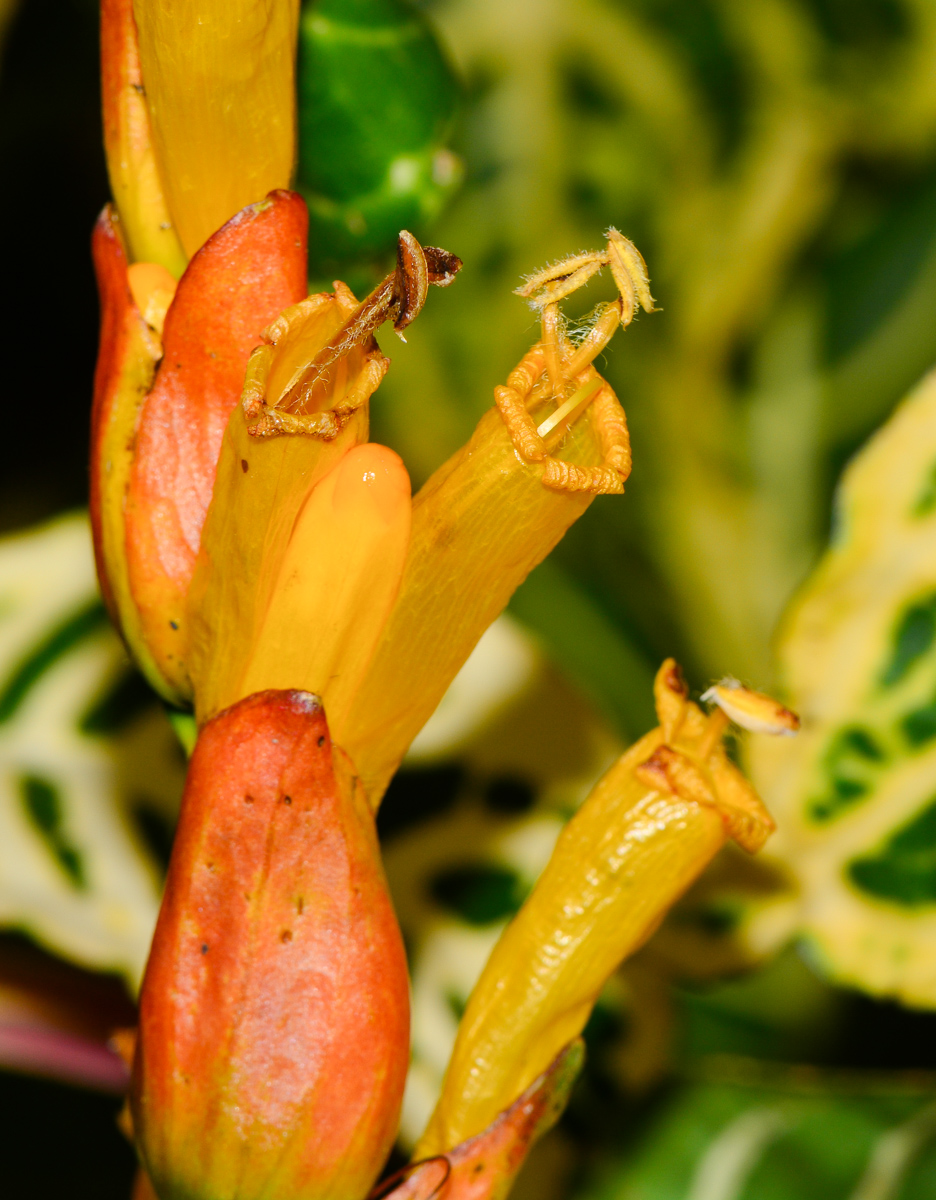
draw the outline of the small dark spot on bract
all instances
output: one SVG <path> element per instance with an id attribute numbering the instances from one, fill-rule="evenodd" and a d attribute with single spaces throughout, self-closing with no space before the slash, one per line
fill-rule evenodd
<path id="1" fill-rule="evenodd" d="M 169 621 L 170 627 L 174 630 L 178 630 L 179 627 L 177 622 L 171 620 Z"/>
<path id="2" fill-rule="evenodd" d="M 210 860 L 206 865 L 207 870 L 214 873 L 215 868 L 215 864 Z"/>
<path id="3" fill-rule="evenodd" d="M 241 470 L 245 473 L 249 470 L 249 465 L 246 459 L 241 459 Z"/>
<path id="4" fill-rule="evenodd" d="M 244 800 L 245 804 L 254 804 L 254 797 L 250 794 L 245 794 Z"/>
<path id="5" fill-rule="evenodd" d="M 282 798 L 285 805 L 291 805 L 292 799 L 290 795 L 286 795 Z"/>
<path id="6" fill-rule="evenodd" d="M 484 1169 L 484 1162 L 478 1162 L 473 1169 L 474 1174 L 480 1174 Z"/>
<path id="7" fill-rule="evenodd" d="M 202 955 L 208 954 L 209 947 L 207 943 L 203 943 L 201 947 L 201 951 Z"/>
<path id="8" fill-rule="evenodd" d="M 297 913 L 301 915 L 304 910 L 304 897 L 298 897 L 296 905 Z"/>
<path id="9" fill-rule="evenodd" d="M 320 748 L 324 745 L 326 740 L 324 734 L 318 738 L 317 744 Z"/>
<path id="10" fill-rule="evenodd" d="M 281 942 L 285 944 L 291 942 L 293 936 L 291 930 L 283 930 L 280 936 Z"/>

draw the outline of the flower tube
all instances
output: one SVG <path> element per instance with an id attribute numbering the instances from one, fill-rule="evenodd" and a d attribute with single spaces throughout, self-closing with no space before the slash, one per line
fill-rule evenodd
<path id="1" fill-rule="evenodd" d="M 727 758 L 721 739 L 728 723 L 721 709 L 707 717 L 687 699 L 687 690 L 674 660 L 666 660 L 656 677 L 655 696 L 660 726 L 641 739 L 604 775 L 564 830 L 532 894 L 499 939 L 467 1004 L 436 1110 L 418 1146 L 417 1158 L 442 1153 L 485 1130 L 581 1032 L 607 979 L 621 961 L 641 947 L 671 907 L 731 837 L 751 853 L 760 848 L 775 826 L 751 786 Z"/>
<path id="2" fill-rule="evenodd" d="M 199 722 L 255 690 L 286 685 L 320 693 L 328 710 L 356 688 L 367 667 L 398 589 L 410 532 L 410 482 L 400 459 L 385 447 L 361 447 L 368 433 L 368 401 L 389 366 L 372 334 L 387 319 L 404 329 L 420 311 L 430 285 L 448 286 L 462 264 L 452 254 L 421 245 L 404 230 L 399 239 L 397 266 L 360 305 L 340 281 L 334 293 L 313 296 L 283 312 L 268 328 L 250 358 L 241 407 L 229 420 L 189 608 L 192 625 L 189 654 Z"/>
<path id="3" fill-rule="evenodd" d="M 653 310 L 642 260 L 633 246 L 612 229 L 606 252 L 576 257 L 534 277 L 525 290 L 542 316 L 542 337 L 495 393 L 496 405 L 481 420 L 471 440 L 430 478 L 414 499 L 410 547 L 399 593 L 370 668 L 356 693 L 347 694 L 346 704 L 328 708 L 334 736 L 354 760 L 372 804 L 377 805 L 408 747 L 481 636 L 534 566 L 544 559 L 599 492 L 621 493 L 630 468 L 630 447 L 624 413 L 614 393 L 591 364 L 619 326 L 632 320 L 636 301 Z M 587 335 L 576 345 L 565 334 L 558 303 L 610 260 L 622 298 L 600 309 Z M 634 284 L 619 263 L 618 242 L 626 242 L 629 264 L 638 260 L 644 275 Z"/>
<path id="4" fill-rule="evenodd" d="M 295 59 L 299 0 L 199 0 L 181 5 L 168 0 L 134 0 L 142 75 L 155 150 L 168 208 L 187 256 L 193 255 L 210 236 L 244 207 L 262 200 L 269 192 L 290 186 L 296 151 Z"/>

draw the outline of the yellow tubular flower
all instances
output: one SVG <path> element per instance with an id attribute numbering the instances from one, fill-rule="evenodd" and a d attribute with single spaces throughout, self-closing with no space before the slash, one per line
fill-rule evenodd
<path id="1" fill-rule="evenodd" d="M 130 261 L 160 264 L 177 280 L 186 266 L 186 258 L 172 224 L 155 157 L 149 116 L 142 81 L 136 26 L 134 21 L 132 0 L 101 0 L 101 51 L 103 127 L 108 174 Z"/>
<path id="2" fill-rule="evenodd" d="M 348 707 L 328 709 L 332 733 L 355 762 L 372 805 L 377 805 L 408 746 L 439 703 L 446 688 L 479 639 L 529 573 L 546 556 L 599 492 L 621 492 L 630 468 L 630 450 L 624 414 L 612 390 L 591 365 L 618 327 L 631 321 L 637 301 L 652 310 L 642 259 L 632 245 L 611 229 L 606 252 L 575 256 L 531 278 L 522 290 L 542 317 L 542 337 L 501 387 L 495 389 L 496 406 L 483 417 L 470 441 L 432 476 L 414 500 L 410 549 L 400 591 L 372 664 L 357 693 L 348 695 Z M 600 309 L 588 334 L 576 346 L 566 337 L 558 303 L 603 267 L 611 265 L 622 298 Z M 637 260 L 643 273 L 633 286 L 622 264 Z"/>
<path id="3" fill-rule="evenodd" d="M 244 677 L 252 654 L 254 675 L 265 670 L 253 651 L 274 595 L 283 578 L 282 566 L 300 513 L 315 485 L 333 470 L 350 449 L 368 439 L 368 398 L 389 365 L 371 339 L 350 349 L 339 367 L 306 403 L 315 411 L 343 405 L 350 398 L 355 407 L 330 441 L 302 435 L 261 438 L 252 435 L 243 406 L 238 405 L 228 422 L 189 601 L 191 629 L 188 653 L 199 724 L 245 696 Z M 246 375 L 245 404 L 258 392 L 268 398 L 271 409 L 278 412 L 297 370 L 309 362 L 347 322 L 358 306 L 353 295 L 341 284 L 334 294 L 315 295 L 288 310 L 265 332 L 265 343 L 254 352 Z M 313 560 L 296 566 L 307 571 L 308 602 L 314 606 L 323 583 Z M 294 650 L 310 633 L 300 622 L 286 634 Z M 267 685 L 300 687 L 298 678 L 289 684 Z M 291 621 L 301 622 L 300 612 L 293 612 Z M 328 524 L 319 533 L 328 541 Z M 269 624 L 265 644 L 271 646 Z"/>
<path id="4" fill-rule="evenodd" d="M 331 295 L 313 296 L 288 310 L 268 328 L 248 367 L 242 406 L 229 423 L 190 595 L 186 663 L 192 679 L 199 725 L 258 688 L 300 688 L 321 695 L 334 739 L 352 759 L 373 807 L 406 750 L 478 640 L 531 569 L 544 558 L 599 492 L 621 492 L 631 463 L 624 412 L 591 363 L 619 326 L 633 316 L 633 297 L 603 306 L 586 338 L 574 345 L 564 334 L 558 301 L 581 282 L 581 263 L 568 286 L 560 263 L 540 308 L 544 335 L 495 394 L 497 406 L 484 416 L 469 443 L 434 475 L 411 504 L 401 463 L 385 448 L 371 447 L 375 478 L 367 487 L 336 485 L 337 472 L 361 476 L 354 446 L 367 436 L 367 402 L 387 366 L 372 333 L 385 319 L 404 329 L 423 305 L 428 284 L 449 284 L 461 263 L 443 250 L 422 247 L 406 232 L 400 235 L 397 267 L 359 306 L 343 284 Z M 609 264 L 607 253 L 585 257 L 593 271 Z"/>
<path id="5" fill-rule="evenodd" d="M 418 1159 L 441 1153 L 482 1131 L 522 1093 L 581 1031 L 606 980 L 624 958 L 635 952 L 652 934 L 670 907 L 699 875 L 730 836 L 751 852 L 758 850 L 775 826 L 754 791 L 727 757 L 721 739 L 728 722 L 720 708 L 707 717 L 689 700 L 677 665 L 668 659 L 658 673 L 654 692 L 660 726 L 636 743 L 602 778 L 560 836 L 552 857 L 527 901 L 499 939 L 467 1004 L 436 1110 L 415 1152 Z"/>
<path id="6" fill-rule="evenodd" d="M 594 493 L 554 491 L 543 486 L 543 468 L 520 461 L 498 411 L 494 408 L 483 417 L 470 441 L 426 483 L 414 499 L 410 549 L 400 590 L 372 665 L 357 693 L 347 696 L 347 707 L 328 709 L 334 737 L 354 761 L 373 805 L 378 803 L 409 744 L 424 725 L 483 632 L 502 611 L 518 585 L 549 552 L 594 499 Z M 585 418 L 574 431 L 565 453 L 586 466 L 599 461 L 592 424 Z"/>
<path id="7" fill-rule="evenodd" d="M 184 250 L 190 257 L 213 232 L 244 207 L 289 184 L 296 154 L 295 50 L 298 26 L 298 0 L 199 0 L 181 5 L 168 0 L 134 0 L 142 73 L 157 157 L 169 208 Z"/>

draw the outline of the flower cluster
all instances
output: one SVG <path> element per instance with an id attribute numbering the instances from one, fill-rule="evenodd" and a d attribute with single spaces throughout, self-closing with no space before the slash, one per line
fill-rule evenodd
<path id="1" fill-rule="evenodd" d="M 511 374 L 472 437 L 414 496 L 400 457 L 368 439 L 368 403 L 389 365 L 374 337 L 385 321 L 401 332 L 418 316 L 431 285 L 450 285 L 461 265 L 456 256 L 400 233 L 395 269 L 361 302 L 339 281 L 331 293 L 306 296 L 306 203 L 289 189 L 295 135 L 292 75 L 297 12 L 293 0 L 201 0 L 181 16 L 155 0 L 105 0 L 102 6 L 106 147 L 115 201 L 101 216 L 93 240 L 104 313 L 93 419 L 92 509 L 99 574 L 112 615 L 153 686 L 173 705 L 193 708 L 198 731 L 162 908 L 142 991 L 131 1103 L 134 1136 L 149 1182 L 161 1198 L 363 1198 L 392 1146 L 408 1059 L 408 990 L 405 955 L 381 868 L 373 817 L 399 761 L 487 626 L 598 493 L 621 493 L 631 462 L 624 410 L 592 363 L 618 328 L 653 306 L 644 260 L 626 238 L 610 229 L 605 250 L 568 259 L 530 278 L 520 290 L 540 316 L 542 336 Z M 665 664 L 656 685 L 660 726 L 610 770 L 568 829 L 533 896 L 503 937 L 468 1007 L 443 1094 L 420 1151 L 444 1159 L 441 1183 L 429 1163 L 400 1184 L 401 1191 L 503 1193 L 532 1138 L 560 1109 L 578 1060 L 577 1039 L 606 976 L 642 941 L 729 835 L 756 850 L 771 822 L 720 746 L 724 723 L 690 705 L 674 664 Z M 620 294 L 599 310 L 583 339 L 569 338 L 560 303 L 605 266 Z"/>

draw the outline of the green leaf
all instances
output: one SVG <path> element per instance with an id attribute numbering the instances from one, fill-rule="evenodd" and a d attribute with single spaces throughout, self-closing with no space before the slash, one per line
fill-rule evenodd
<path id="1" fill-rule="evenodd" d="M 426 18 L 404 0 L 312 0 L 304 5 L 301 19 L 298 57 L 299 139 L 298 185 L 310 204 L 312 271 L 322 271 L 366 254 L 391 252 L 401 227 L 419 230 L 439 211 L 460 180 L 460 165 L 445 146 L 457 102 L 458 83 Z"/>

